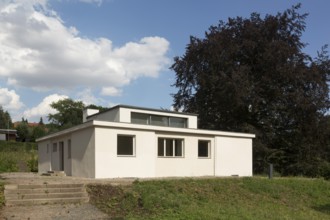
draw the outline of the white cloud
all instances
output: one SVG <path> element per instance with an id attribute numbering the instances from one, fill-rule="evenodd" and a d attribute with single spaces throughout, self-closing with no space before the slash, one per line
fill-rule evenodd
<path id="1" fill-rule="evenodd" d="M 94 96 L 92 90 L 89 88 L 87 88 L 77 93 L 77 100 L 81 101 L 86 105 L 94 104 L 95 105 L 100 105 L 104 104 L 104 100 L 100 98 Z"/>
<path id="2" fill-rule="evenodd" d="M 17 110 L 23 107 L 23 103 L 20 101 L 20 97 L 19 97 L 14 90 L 9 90 L 6 88 L 0 88 L 0 106 L 1 106 L 6 110 Z"/>
<path id="3" fill-rule="evenodd" d="M 99 7 L 101 5 L 103 1 L 101 0 L 80 0 L 78 1 L 88 3 L 97 4 Z"/>
<path id="4" fill-rule="evenodd" d="M 140 77 L 157 77 L 161 70 L 168 67 L 169 60 L 166 54 L 169 48 L 169 43 L 166 39 L 156 36 L 143 38 L 136 42 L 129 42 L 121 47 L 114 47 L 110 39 L 104 38 L 92 39 L 80 37 L 79 32 L 75 27 L 67 27 L 61 19 L 55 12 L 48 8 L 46 0 L 42 1 L 32 0 L 7 0 L 5 4 L 0 4 L 0 77 L 4 78 L 9 85 L 32 88 L 36 90 L 65 89 L 72 89 L 78 87 L 98 88 L 100 87 L 117 89 L 128 84 L 133 80 Z M 100 1 L 88 1 L 92 2 L 102 2 Z"/>
<path id="5" fill-rule="evenodd" d="M 112 87 L 103 87 L 101 93 L 101 95 L 108 96 L 120 96 L 122 91 L 117 89 L 118 88 Z"/>
<path id="6" fill-rule="evenodd" d="M 68 96 L 64 95 L 53 94 L 44 98 L 41 103 L 34 107 L 30 109 L 24 111 L 23 116 L 31 121 L 38 121 L 40 117 L 45 117 L 49 115 L 47 114 L 52 114 L 56 113 L 56 110 L 52 108 L 51 108 L 50 104 L 54 102 L 56 102 L 63 99 L 69 98 Z"/>

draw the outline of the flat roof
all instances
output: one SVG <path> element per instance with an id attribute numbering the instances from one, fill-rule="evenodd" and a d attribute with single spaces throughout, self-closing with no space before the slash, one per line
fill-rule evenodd
<path id="1" fill-rule="evenodd" d="M 180 112 L 167 110 L 159 109 L 149 108 L 145 107 L 133 106 L 129 105 L 119 104 L 104 111 L 91 115 L 86 118 L 88 118 L 105 113 L 106 112 L 111 111 L 118 108 L 127 108 L 132 109 L 143 110 L 157 112 L 167 113 L 178 114 L 185 115 L 198 116 L 198 114 L 190 113 Z"/>
<path id="2" fill-rule="evenodd" d="M 234 132 L 230 132 L 215 130 L 194 129 L 192 128 L 179 128 L 159 126 L 155 126 L 135 124 L 120 122 L 114 122 L 102 121 L 92 120 L 68 129 L 51 134 L 37 139 L 36 142 L 42 141 L 61 136 L 77 131 L 91 127 L 101 127 L 113 129 L 119 128 L 117 129 L 139 130 L 159 132 L 166 132 L 179 134 L 202 135 L 219 136 L 226 137 L 249 138 L 255 138 L 255 134 L 245 133 Z"/>
<path id="3" fill-rule="evenodd" d="M 12 134 L 16 134 L 17 132 L 17 130 L 13 129 L 0 129 L 0 133 L 5 134 L 11 133 Z"/>

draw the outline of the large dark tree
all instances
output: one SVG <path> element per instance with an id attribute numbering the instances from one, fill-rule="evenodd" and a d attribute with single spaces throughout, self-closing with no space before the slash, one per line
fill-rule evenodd
<path id="1" fill-rule="evenodd" d="M 305 20 L 308 14 L 299 14 L 300 4 L 276 15 L 266 15 L 263 19 L 258 13 L 254 13 L 247 19 L 241 17 L 229 18 L 227 22 L 220 21 L 217 26 L 211 26 L 203 39 L 191 37 L 185 53 L 182 57 L 176 57 L 172 68 L 176 73 L 176 81 L 174 85 L 178 90 L 174 96 L 174 105 L 176 109 L 199 114 L 199 126 L 202 128 L 254 133 L 258 136 L 254 141 L 254 168 L 256 172 L 263 172 L 268 163 L 274 163 L 276 170 L 284 174 L 319 175 L 318 171 L 322 164 L 330 162 L 325 159 L 325 152 L 329 153 L 325 131 L 328 125 L 325 114 L 329 109 L 329 81 L 330 63 L 326 47 L 323 47 L 316 58 L 312 58 L 303 52 L 306 44 L 301 41 L 301 36 L 305 29 Z"/>

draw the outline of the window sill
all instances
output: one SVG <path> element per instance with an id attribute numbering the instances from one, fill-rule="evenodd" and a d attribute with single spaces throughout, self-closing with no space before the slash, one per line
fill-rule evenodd
<path id="1" fill-rule="evenodd" d="M 158 156 L 158 158 L 185 158 L 182 156 Z"/>
<path id="2" fill-rule="evenodd" d="M 117 157 L 136 157 L 136 155 L 117 155 Z"/>

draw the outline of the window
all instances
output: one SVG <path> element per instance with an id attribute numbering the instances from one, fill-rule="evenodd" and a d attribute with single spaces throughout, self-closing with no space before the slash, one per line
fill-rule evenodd
<path id="1" fill-rule="evenodd" d="M 187 126 L 187 118 L 172 117 L 160 115 L 154 115 L 141 113 L 131 112 L 131 123 L 140 124 L 152 125 L 161 126 L 173 127 L 186 128 Z"/>
<path id="2" fill-rule="evenodd" d="M 68 143 L 67 141 L 68 147 L 68 159 L 71 159 L 71 139 L 68 139 Z"/>
<path id="3" fill-rule="evenodd" d="M 149 115 L 145 114 L 138 113 L 132 112 L 131 115 L 131 122 L 137 124 L 147 124 L 151 123 L 149 121 L 149 117 L 150 119 Z"/>
<path id="4" fill-rule="evenodd" d="M 164 126 L 169 126 L 168 117 L 164 116 L 151 115 L 150 119 L 151 117 L 150 123 L 151 125 Z"/>
<path id="5" fill-rule="evenodd" d="M 134 156 L 135 154 L 135 138 L 134 136 L 122 135 L 118 135 L 117 138 L 117 155 L 122 156 Z"/>
<path id="6" fill-rule="evenodd" d="M 169 119 L 170 127 L 186 128 L 187 126 L 187 119 L 183 118 L 174 117 L 170 117 Z"/>
<path id="7" fill-rule="evenodd" d="M 53 152 L 57 152 L 57 143 L 53 143 L 53 150 L 52 148 Z"/>
<path id="8" fill-rule="evenodd" d="M 210 158 L 210 141 L 208 140 L 199 140 L 198 143 L 198 157 L 201 158 Z"/>
<path id="9" fill-rule="evenodd" d="M 163 138 L 158 138 L 158 156 L 161 157 L 183 157 L 183 139 L 179 139 Z"/>

